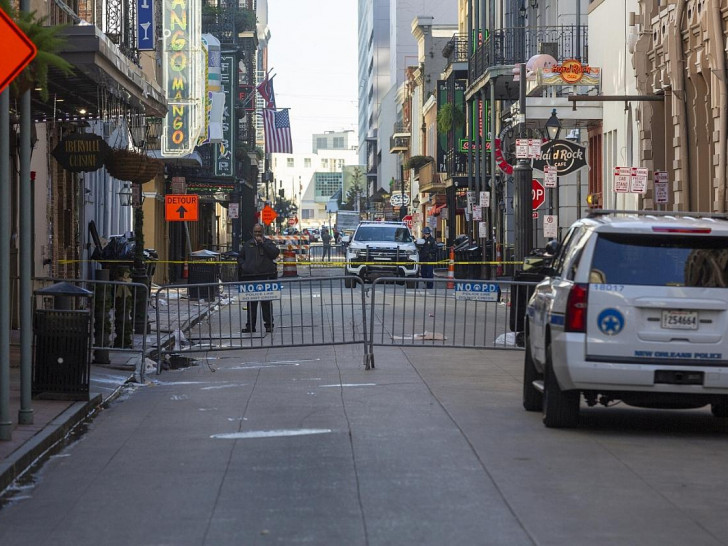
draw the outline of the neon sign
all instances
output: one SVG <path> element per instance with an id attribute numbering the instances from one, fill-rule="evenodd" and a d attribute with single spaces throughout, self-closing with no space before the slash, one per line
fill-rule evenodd
<path id="1" fill-rule="evenodd" d="M 162 155 L 166 157 L 176 157 L 185 155 L 193 151 L 201 130 L 203 117 L 204 95 L 201 35 L 201 7 L 199 3 L 188 3 L 188 0 L 165 0 L 163 7 L 163 66 L 166 96 L 169 108 L 163 128 L 162 145 Z"/>

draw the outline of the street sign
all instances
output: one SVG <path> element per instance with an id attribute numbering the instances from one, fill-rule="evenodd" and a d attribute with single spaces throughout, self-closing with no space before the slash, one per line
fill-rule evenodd
<path id="1" fill-rule="evenodd" d="M 668 202 L 668 175 L 667 171 L 654 171 L 654 183 L 655 203 L 659 204 L 663 204 Z"/>
<path id="2" fill-rule="evenodd" d="M 261 218 L 263 222 L 266 226 L 271 224 L 278 216 L 274 209 L 269 206 L 270 205 L 265 205 L 260 214 Z"/>
<path id="3" fill-rule="evenodd" d="M 198 221 L 199 217 L 199 198 L 197 194 L 169 194 L 165 196 L 165 217 L 166 221 Z"/>
<path id="4" fill-rule="evenodd" d="M 545 238 L 553 239 L 558 238 L 558 216 L 554 215 L 544 215 L 543 224 L 543 234 Z"/>
<path id="5" fill-rule="evenodd" d="M 537 180 L 533 178 L 532 183 L 532 209 L 535 210 L 542 206 L 545 201 L 545 190 L 543 185 Z"/>
<path id="6" fill-rule="evenodd" d="M 412 215 L 405 215 L 402 220 L 408 227 L 411 230 L 413 226 L 413 219 Z"/>
<path id="7" fill-rule="evenodd" d="M 0 49 L 3 53 L 0 57 L 0 93 L 6 88 L 34 58 L 37 52 L 36 47 L 30 39 L 20 30 L 9 16 L 0 8 Z"/>
<path id="8" fill-rule="evenodd" d="M 479 282 L 460 282 L 455 284 L 455 299 L 459 301 L 475 301 L 498 302 L 500 294 L 500 289 L 499 285 L 495 283 Z"/>

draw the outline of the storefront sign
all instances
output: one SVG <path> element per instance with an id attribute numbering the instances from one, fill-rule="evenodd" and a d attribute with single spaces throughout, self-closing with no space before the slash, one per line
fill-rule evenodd
<path id="1" fill-rule="evenodd" d="M 101 136 L 95 134 L 83 133 L 74 133 L 62 139 L 52 152 L 53 156 L 64 169 L 71 172 L 88 172 L 95 171 L 102 167 L 111 149 Z"/>
<path id="2" fill-rule="evenodd" d="M 137 22 L 138 50 L 155 50 L 155 40 L 154 9 L 154 4 L 152 0 L 137 0 Z"/>
<path id="3" fill-rule="evenodd" d="M 165 93 L 169 108 L 163 128 L 162 153 L 163 157 L 177 157 L 185 155 L 193 151 L 200 133 L 204 119 L 202 110 L 204 106 L 204 67 L 202 63 L 202 47 L 200 26 L 201 4 L 185 0 L 165 0 L 163 6 L 163 66 L 165 85 Z"/>
<path id="4" fill-rule="evenodd" d="M 580 61 L 573 59 L 563 61 L 561 65 L 552 66 L 540 69 L 540 84 L 545 85 L 599 85 L 601 80 L 601 69 L 580 63 Z"/>
<path id="5" fill-rule="evenodd" d="M 225 97 L 225 106 L 223 110 L 222 121 L 222 141 L 214 146 L 214 161 L 215 175 L 220 176 L 233 177 L 235 173 L 235 167 L 233 141 L 234 136 L 233 113 L 233 109 L 235 65 L 235 56 L 230 54 L 223 54 L 221 57 L 221 87 Z"/>
<path id="6" fill-rule="evenodd" d="M 568 140 L 555 140 L 544 142 L 541 146 L 541 153 L 540 158 L 533 161 L 533 168 L 542 171 L 544 171 L 546 165 L 550 165 L 556 168 L 558 176 L 563 176 L 574 172 L 587 165 L 585 153 L 586 148 Z"/>

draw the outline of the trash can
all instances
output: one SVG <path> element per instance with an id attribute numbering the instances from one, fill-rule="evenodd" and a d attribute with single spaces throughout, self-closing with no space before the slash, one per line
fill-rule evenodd
<path id="1" fill-rule="evenodd" d="M 31 387 L 32 398 L 64 400 L 89 400 L 91 344 L 92 335 L 91 320 L 91 305 L 86 305 L 86 309 L 76 309 L 75 304 L 79 298 L 92 298 L 93 292 L 65 282 L 61 282 L 35 292 L 36 296 L 52 300 L 52 309 L 36 308 L 34 315 L 34 354 Z"/>
<path id="2" fill-rule="evenodd" d="M 509 321 L 509 325 L 512 332 L 523 332 L 527 304 L 534 290 L 535 286 L 526 286 L 513 284 L 511 290 L 511 303 Z M 545 274 L 536 272 L 529 272 L 517 271 L 513 278 L 514 282 L 539 282 L 545 278 Z"/>
<path id="3" fill-rule="evenodd" d="M 466 269 L 466 278 L 471 279 L 482 279 L 481 271 L 482 265 L 479 263 L 482 262 L 482 249 L 478 246 L 471 246 L 466 251 L 467 262 L 468 262 Z"/>
<path id="4" fill-rule="evenodd" d="M 219 253 L 207 250 L 202 250 L 190 253 L 188 284 L 192 285 L 197 284 L 202 284 L 217 283 L 219 280 Z M 190 299 L 200 299 L 211 300 L 215 298 L 218 292 L 218 286 L 215 284 L 214 286 L 188 287 L 188 295 Z"/>
<path id="5" fill-rule="evenodd" d="M 467 278 L 469 271 L 469 264 L 464 263 L 468 260 L 469 253 L 467 252 L 471 245 L 469 236 L 466 234 L 461 234 L 456 237 L 453 244 L 455 256 L 455 266 L 454 277 L 460 279 Z"/>
<path id="6" fill-rule="evenodd" d="M 221 262 L 223 262 L 220 266 L 220 278 L 222 282 L 234 282 L 238 281 L 237 274 L 237 260 L 239 256 L 239 253 L 234 251 L 227 251 L 221 255 Z"/>

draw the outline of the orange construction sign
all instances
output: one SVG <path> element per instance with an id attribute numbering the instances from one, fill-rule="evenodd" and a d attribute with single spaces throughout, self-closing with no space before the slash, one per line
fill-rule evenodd
<path id="1" fill-rule="evenodd" d="M 0 49 L 3 53 L 0 57 L 0 93 L 4 90 L 34 58 L 37 52 L 36 46 L 16 25 L 10 17 L 0 8 Z"/>
<path id="2" fill-rule="evenodd" d="M 269 206 L 270 205 L 265 205 L 261 212 L 261 218 L 263 222 L 266 226 L 270 225 L 277 217 L 277 214 L 274 209 Z"/>
<path id="3" fill-rule="evenodd" d="M 165 217 L 167 221 L 198 221 L 199 215 L 199 196 L 196 194 L 169 194 L 165 196 Z"/>

